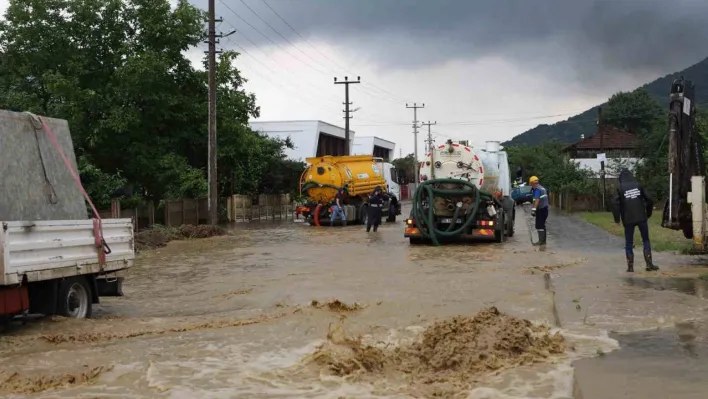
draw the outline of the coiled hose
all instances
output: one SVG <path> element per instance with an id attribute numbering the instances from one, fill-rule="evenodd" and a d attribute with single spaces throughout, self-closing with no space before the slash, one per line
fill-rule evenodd
<path id="1" fill-rule="evenodd" d="M 421 183 L 415 191 L 413 202 L 413 216 L 424 238 L 429 238 L 435 246 L 439 246 L 440 244 L 438 237 L 451 237 L 459 235 L 465 231 L 475 220 L 480 205 L 483 200 L 492 200 L 492 195 L 482 191 L 469 181 L 457 179 L 433 179 Z M 445 230 L 441 230 L 436 227 L 433 203 L 435 196 L 451 197 L 455 198 L 470 197 L 474 197 L 474 203 L 472 208 L 468 210 L 465 220 L 461 226 L 453 230 L 462 208 L 456 207 L 452 222 Z M 464 188 L 456 189 L 445 189 L 435 188 L 433 184 L 453 184 L 462 185 Z M 423 206 L 426 199 L 430 205 L 427 212 Z"/>

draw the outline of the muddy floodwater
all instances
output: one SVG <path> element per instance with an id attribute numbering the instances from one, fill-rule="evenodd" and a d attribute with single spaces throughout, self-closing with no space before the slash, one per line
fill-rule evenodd
<path id="1" fill-rule="evenodd" d="M 569 216 L 550 215 L 548 245 L 542 251 L 530 244 L 526 210 L 518 209 L 516 235 L 502 244 L 478 242 L 470 245 L 410 246 L 402 236 L 403 222 L 387 223 L 376 233 L 366 233 L 362 226 L 316 228 L 290 221 L 254 223 L 232 227 L 230 235 L 211 239 L 174 242 L 163 248 L 142 253 L 126 277 L 123 298 L 105 298 L 92 319 L 33 318 L 12 325 L 0 338 L 0 396 L 8 398 L 379 398 L 432 397 L 465 398 L 594 398 L 706 397 L 708 376 L 705 282 L 695 277 L 706 272 L 700 258 L 656 253 L 661 272 L 626 275 L 621 240 Z"/>

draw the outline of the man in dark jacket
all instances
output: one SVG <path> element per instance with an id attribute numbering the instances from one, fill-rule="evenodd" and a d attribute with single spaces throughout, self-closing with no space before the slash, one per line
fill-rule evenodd
<path id="1" fill-rule="evenodd" d="M 386 198 L 380 186 L 377 186 L 372 194 L 369 198 L 367 213 L 366 231 L 369 232 L 372 226 L 375 233 L 381 223 L 383 206 Z"/>
<path id="2" fill-rule="evenodd" d="M 639 229 L 643 243 L 644 258 L 646 263 L 646 271 L 653 271 L 660 270 L 657 266 L 653 264 L 649 237 L 648 220 L 652 213 L 653 206 L 653 202 L 636 180 L 630 171 L 626 169 L 622 169 L 619 176 L 619 186 L 613 202 L 613 214 L 615 223 L 620 224 L 620 218 L 624 226 L 625 234 L 625 247 L 627 263 L 627 272 L 633 272 L 634 258 L 633 248 L 635 226 Z"/>

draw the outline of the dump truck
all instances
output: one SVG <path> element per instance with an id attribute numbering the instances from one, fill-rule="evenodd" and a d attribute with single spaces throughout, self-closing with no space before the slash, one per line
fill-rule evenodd
<path id="1" fill-rule="evenodd" d="M 0 110 L 0 161 L 0 293 L 0 320 L 27 313 L 51 315 L 55 314 L 76 318 L 86 318 L 91 316 L 93 304 L 99 303 L 99 297 L 122 296 L 123 271 L 131 267 L 134 261 L 134 223 L 132 219 L 102 219 L 82 185 L 77 170 L 77 166 L 67 121 L 21 113 Z M 92 215 L 87 212 L 87 202 L 90 206 Z"/>
<path id="2" fill-rule="evenodd" d="M 420 184 L 414 195 L 411 213 L 406 222 L 404 237 L 408 237 L 411 244 L 429 242 L 438 245 L 445 240 L 473 238 L 488 238 L 500 242 L 514 235 L 515 203 L 510 197 L 511 185 L 507 154 L 501 150 L 499 141 L 486 142 L 486 148 L 481 150 L 449 140 L 444 144 L 432 149 L 420 166 Z"/>
<path id="3" fill-rule="evenodd" d="M 343 207 L 348 223 L 366 223 L 369 196 L 378 185 L 390 196 L 383 208 L 383 216 L 389 222 L 395 222 L 396 216 L 401 214 L 400 193 L 398 173 L 395 167 L 382 159 L 367 155 L 356 155 L 354 156 L 331 156 L 313 157 L 305 159 L 308 165 L 302 174 L 300 180 L 300 190 L 306 200 L 303 206 L 298 207 L 297 212 L 303 215 L 309 224 L 318 226 L 325 221 L 328 225 L 332 214 L 332 208 L 336 194 L 340 188 L 345 188 L 347 195 L 343 202 Z"/>

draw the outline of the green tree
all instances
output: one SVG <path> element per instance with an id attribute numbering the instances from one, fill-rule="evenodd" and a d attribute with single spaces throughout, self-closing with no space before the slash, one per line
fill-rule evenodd
<path id="1" fill-rule="evenodd" d="M 414 182 L 418 167 L 415 158 L 414 154 L 409 154 L 402 158 L 396 158 L 391 162 L 394 167 L 405 175 L 406 181 L 410 182 Z"/>
<path id="2" fill-rule="evenodd" d="M 103 177 L 86 179 L 87 183 L 102 181 L 89 190 L 100 196 L 109 195 L 105 191 L 119 182 L 131 183 L 138 194 L 154 200 L 183 196 L 194 197 L 206 194 L 207 143 L 207 73 L 195 68 L 184 53 L 204 41 L 204 12 L 182 0 L 172 9 L 168 0 L 11 0 L 0 27 L 0 108 L 31 112 L 69 120 L 77 155 L 82 163 L 83 176 Z M 260 115 L 253 95 L 242 90 L 245 80 L 234 66 L 238 53 L 226 52 L 220 57 L 217 67 L 218 98 L 219 182 L 223 194 L 229 194 L 232 186 L 249 193 L 257 190 L 260 177 L 267 173 L 277 159 L 283 160 L 282 150 L 286 143 L 257 135 L 247 126 L 248 119 Z"/>
<path id="3" fill-rule="evenodd" d="M 543 185 L 551 191 L 560 192 L 567 192 L 575 194 L 589 194 L 597 192 L 597 185 L 589 178 L 594 177 L 590 171 L 581 169 L 567 158 L 563 152 L 564 144 L 555 141 L 551 141 L 538 146 L 532 146 L 524 145 L 504 148 L 508 155 L 511 176 L 514 180 L 517 167 L 523 168 L 526 179 L 534 175 L 538 177 Z"/>
<path id="4" fill-rule="evenodd" d="M 602 124 L 612 126 L 622 130 L 642 136 L 644 136 L 652 132 L 657 121 L 663 120 L 666 113 L 662 110 L 657 102 L 643 89 L 638 89 L 631 92 L 621 92 L 617 93 L 610 98 L 602 111 L 601 118 Z"/>

